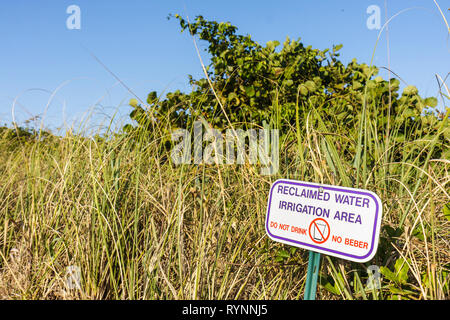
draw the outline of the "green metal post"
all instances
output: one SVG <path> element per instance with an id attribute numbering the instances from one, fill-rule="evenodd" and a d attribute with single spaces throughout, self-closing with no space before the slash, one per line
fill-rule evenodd
<path id="1" fill-rule="evenodd" d="M 318 276 L 320 265 L 320 253 L 309 251 L 309 258 L 308 265 L 306 282 L 305 287 L 304 300 L 315 300 L 317 287 Z"/>

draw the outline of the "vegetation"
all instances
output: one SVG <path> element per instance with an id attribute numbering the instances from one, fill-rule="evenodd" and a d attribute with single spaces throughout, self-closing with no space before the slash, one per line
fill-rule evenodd
<path id="1" fill-rule="evenodd" d="M 375 258 L 365 265 L 323 256 L 318 291 L 318 299 L 450 299 L 450 254 L 448 241 L 450 229 L 449 160 L 449 107 L 444 114 L 436 112 L 437 98 L 422 98 L 415 87 L 409 86 L 399 93 L 399 80 L 377 77 L 378 68 L 353 61 L 345 67 L 338 59 L 340 46 L 321 51 L 287 39 L 279 51 L 276 40 L 262 46 L 247 36 L 237 34 L 237 28 L 228 23 L 211 22 L 199 17 L 191 24 L 176 14 L 181 28 L 207 42 L 212 63 L 205 68 L 205 79 L 190 79 L 193 89 L 191 93 L 172 92 L 163 97 L 151 91 L 146 105 L 132 99 L 134 125 L 90 138 L 68 132 L 63 138 L 41 132 L 3 128 L 0 134 L 0 297 L 42 299 L 67 298 L 104 299 L 302 299 L 308 255 L 305 251 L 270 241 L 264 231 L 267 197 L 271 183 L 279 177 L 368 189 L 378 194 L 383 201 L 383 217 L 380 244 Z M 191 129 L 194 121 L 201 117 L 217 129 L 269 126 L 280 130 L 280 171 L 273 176 L 265 176 L 253 165 L 174 165 L 171 158 L 171 133 L 177 128 Z M 67 266 L 80 266 L 82 290 L 68 289 L 65 282 Z M 381 267 L 381 287 L 368 286 L 370 264 Z M 441 97 L 447 105 L 450 94 L 443 83 Z"/>

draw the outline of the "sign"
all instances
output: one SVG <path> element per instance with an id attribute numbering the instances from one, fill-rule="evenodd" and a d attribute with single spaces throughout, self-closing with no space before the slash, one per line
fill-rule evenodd
<path id="1" fill-rule="evenodd" d="M 365 262 L 372 259 L 377 250 L 382 213 L 382 204 L 380 198 L 373 192 L 366 190 L 342 187 L 290 180 L 277 180 L 272 186 L 270 190 L 266 220 L 266 232 L 272 240 L 305 249 L 357 262 Z"/>

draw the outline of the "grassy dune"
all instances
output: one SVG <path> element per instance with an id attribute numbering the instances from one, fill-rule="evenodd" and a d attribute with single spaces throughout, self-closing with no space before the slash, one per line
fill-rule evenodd
<path id="1" fill-rule="evenodd" d="M 3 130 L 0 146 L 0 297 L 6 299 L 302 299 L 306 275 L 308 252 L 272 242 L 265 234 L 264 225 L 268 192 L 272 182 L 280 177 L 370 189 L 378 194 L 383 201 L 383 214 L 380 244 L 375 258 L 364 265 L 322 256 L 317 299 L 448 299 L 450 263 L 449 239 L 450 223 L 447 205 L 450 201 L 448 184 L 450 163 L 448 159 L 433 159 L 430 155 L 440 135 L 448 136 L 447 120 L 443 120 L 438 133 L 421 146 L 415 141 L 399 146 L 385 137 L 374 139 L 371 128 L 376 118 L 367 118 L 366 126 L 352 135 L 338 130 L 339 126 L 328 127 L 312 112 L 307 117 L 307 127 L 300 130 L 293 128 L 280 138 L 280 172 L 271 176 L 260 175 L 258 165 L 174 165 L 162 141 L 166 141 L 169 122 L 154 123 L 151 131 L 137 131 L 130 135 L 122 135 L 111 132 L 91 139 L 68 132 L 62 137 L 50 135 L 18 139 L 16 130 Z M 347 159 L 346 150 L 357 150 L 359 132 L 367 144 L 359 146 L 375 157 L 375 166 L 358 172 Z M 81 289 L 69 289 L 66 284 L 68 266 L 79 266 L 81 273 Z M 380 266 L 381 288 L 367 286 L 369 265 Z M 393 161 L 393 155 L 409 154 L 411 148 L 421 150 L 416 159 Z M 395 136 L 394 124 L 389 132 Z"/>
<path id="2" fill-rule="evenodd" d="M 363 265 L 322 255 L 317 299 L 450 299 L 450 155 L 449 108 L 437 118 L 428 114 L 420 119 L 417 135 L 402 136 L 402 125 L 410 106 L 397 106 L 399 116 L 404 107 L 404 117 L 392 120 L 379 114 L 380 101 L 364 96 L 362 112 L 352 111 L 357 126 L 351 130 L 343 129 L 343 118 L 336 115 L 324 120 L 317 105 L 296 106 L 296 126 L 282 121 L 276 100 L 273 104 L 274 116 L 270 124 L 272 128 L 288 128 L 280 137 L 280 170 L 274 176 L 261 175 L 259 165 L 175 165 L 166 146 L 173 128 L 170 119 L 160 119 L 147 125 L 150 130 L 136 129 L 127 134 L 111 129 L 88 138 L 86 133 L 69 130 L 60 136 L 42 132 L 25 136 L 18 128 L 0 130 L 0 299 L 302 299 L 309 252 L 270 241 L 264 230 L 268 192 L 275 179 L 284 178 L 372 190 L 383 200 L 383 213 L 379 247 L 373 260 Z M 67 286 L 68 270 L 72 265 L 78 267 L 81 274 L 80 288 Z M 379 271 L 374 276 L 380 280 L 380 286 L 370 286 L 368 268 Z M 441 77 L 442 99 L 447 104 L 450 94 Z"/>

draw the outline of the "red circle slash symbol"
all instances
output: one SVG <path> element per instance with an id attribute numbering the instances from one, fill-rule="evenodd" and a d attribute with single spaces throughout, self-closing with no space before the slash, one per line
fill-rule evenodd
<path id="1" fill-rule="evenodd" d="M 318 244 L 321 244 L 327 241 L 330 235 L 330 227 L 326 220 L 325 220 L 321 218 L 316 218 L 318 219 L 313 220 L 310 225 L 309 228 L 309 235 L 312 241 Z"/>

